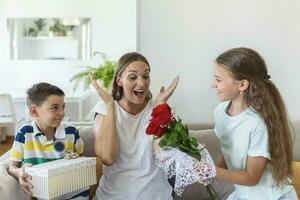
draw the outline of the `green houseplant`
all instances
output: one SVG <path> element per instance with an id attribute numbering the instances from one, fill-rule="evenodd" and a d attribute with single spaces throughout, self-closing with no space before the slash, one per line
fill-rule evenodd
<path id="1" fill-rule="evenodd" d="M 90 75 L 95 76 L 96 80 L 100 80 L 104 88 L 108 89 L 110 85 L 114 75 L 116 65 L 115 61 L 108 60 L 105 54 L 101 52 L 96 52 L 92 55 L 100 55 L 103 61 L 100 65 L 96 67 L 88 66 L 86 67 L 87 69 L 74 75 L 69 81 L 74 83 L 73 90 L 75 92 L 81 82 L 83 85 L 84 91 L 88 89 L 91 83 L 89 76 Z"/>
<path id="2" fill-rule="evenodd" d="M 55 34 L 53 35 L 60 36 L 64 36 L 66 35 L 67 27 L 64 25 L 60 23 L 59 19 L 55 19 L 54 21 L 55 21 L 53 25 L 49 27 L 49 32 L 53 32 Z"/>
<path id="3" fill-rule="evenodd" d="M 41 18 L 39 18 L 39 19 L 34 21 L 35 24 L 39 32 L 41 32 L 43 28 L 47 23 L 46 23 L 45 19 Z"/>

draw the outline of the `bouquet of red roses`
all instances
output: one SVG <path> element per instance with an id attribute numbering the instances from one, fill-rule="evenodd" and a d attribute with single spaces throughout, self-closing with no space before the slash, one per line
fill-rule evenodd
<path id="1" fill-rule="evenodd" d="M 171 112 L 171 109 L 168 104 L 164 103 L 166 104 L 161 104 L 155 107 L 152 112 L 151 117 L 152 117 L 148 126 L 145 132 L 150 135 L 154 135 L 158 138 L 161 138 L 160 143 L 159 143 L 161 147 L 167 146 L 174 147 L 178 147 L 182 151 L 195 158 L 199 160 L 201 159 L 201 154 L 199 153 L 197 140 L 195 138 L 189 137 L 189 134 L 187 126 L 182 124 L 182 120 L 180 118 L 177 120 L 174 118 Z"/>
<path id="2" fill-rule="evenodd" d="M 152 112 L 150 122 L 146 130 L 146 134 L 150 135 L 154 135 L 156 139 L 159 138 L 161 139 L 159 143 L 160 147 L 166 150 L 174 148 L 173 153 L 164 153 L 167 151 L 162 151 L 161 155 L 159 155 L 163 161 L 157 164 L 168 173 L 169 178 L 177 175 L 180 177 L 177 173 L 181 173 L 180 185 L 177 194 L 181 195 L 183 191 L 184 187 L 197 181 L 206 185 L 206 188 L 211 199 L 219 199 L 214 189 L 210 183 L 216 172 L 212 161 L 207 150 L 203 146 L 199 144 L 195 138 L 189 136 L 189 132 L 187 126 L 183 124 L 181 119 L 176 120 L 174 117 L 168 104 L 164 103 L 155 107 Z M 180 165 L 181 172 L 174 172 L 176 164 Z M 203 155 L 206 159 L 201 160 Z M 175 184 L 175 193 L 176 191 L 176 182 Z M 173 171 L 171 175 L 169 171 Z M 180 153 L 180 152 L 184 152 L 186 154 Z M 183 179 L 190 179 L 187 181 Z M 178 157 L 178 151 L 180 155 Z M 169 164 L 166 164 L 169 160 Z M 188 176 L 187 178 L 182 176 Z M 177 157 L 173 159 L 172 157 Z"/>

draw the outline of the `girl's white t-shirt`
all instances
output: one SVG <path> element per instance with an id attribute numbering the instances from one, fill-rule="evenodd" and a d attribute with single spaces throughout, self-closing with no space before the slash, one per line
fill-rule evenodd
<path id="1" fill-rule="evenodd" d="M 256 157 L 264 157 L 270 160 L 270 155 L 268 149 L 268 135 L 267 128 L 262 118 L 250 107 L 241 113 L 235 116 L 231 116 L 226 113 L 230 102 L 226 101 L 227 102 L 220 103 L 215 110 L 215 132 L 220 141 L 221 147 L 228 169 L 235 170 L 245 170 L 246 164 L 247 156 Z M 282 195 L 294 189 L 289 185 L 284 185 L 281 187 L 276 187 L 271 173 L 271 165 L 268 163 L 264 172 L 258 184 L 254 186 L 249 186 L 235 185 L 236 193 L 242 198 L 252 200 L 252 199 L 259 200 L 273 200 L 277 199 Z"/>
<path id="2" fill-rule="evenodd" d="M 115 162 L 112 166 L 104 166 L 101 179 L 94 199 L 117 200 L 168 200 L 172 199 L 172 189 L 167 180 L 167 178 L 163 171 L 155 165 L 153 143 L 153 136 L 150 136 L 145 133 L 147 127 L 150 119 L 153 106 L 153 102 L 149 101 L 145 108 L 141 112 L 136 115 L 132 115 L 128 113 L 115 101 L 115 106 L 116 124 L 119 143 L 119 153 Z M 105 115 L 106 113 L 106 107 L 103 102 L 98 102 L 93 109 L 94 112 Z"/>

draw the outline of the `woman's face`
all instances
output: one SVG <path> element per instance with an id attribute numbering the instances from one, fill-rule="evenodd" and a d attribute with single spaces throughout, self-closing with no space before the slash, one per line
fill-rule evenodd
<path id="1" fill-rule="evenodd" d="M 135 104 L 143 104 L 145 101 L 149 90 L 150 80 L 150 70 L 149 66 L 145 63 L 141 61 L 134 61 L 128 65 L 122 73 L 122 74 L 117 77 L 117 82 L 118 86 L 123 88 L 123 98 L 129 102 Z"/>

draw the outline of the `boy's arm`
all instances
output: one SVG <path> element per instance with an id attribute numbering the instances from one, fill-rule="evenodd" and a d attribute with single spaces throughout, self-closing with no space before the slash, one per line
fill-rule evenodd
<path id="1" fill-rule="evenodd" d="M 10 164 L 8 171 L 10 175 L 11 175 L 17 179 L 18 179 L 19 182 L 22 189 L 25 193 L 26 195 L 31 196 L 32 196 L 32 192 L 31 190 L 33 186 L 32 185 L 28 180 L 29 179 L 31 179 L 31 176 L 26 173 L 25 172 L 25 167 L 29 167 L 33 165 L 29 163 L 27 163 L 22 166 L 21 167 L 21 162 L 13 161 L 11 161 Z"/>

